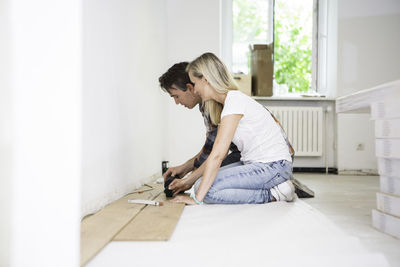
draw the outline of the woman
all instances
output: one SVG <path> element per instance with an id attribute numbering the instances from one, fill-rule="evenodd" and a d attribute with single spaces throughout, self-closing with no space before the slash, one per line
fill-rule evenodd
<path id="1" fill-rule="evenodd" d="M 292 161 L 289 149 L 280 127 L 274 120 L 269 112 L 259 103 L 239 91 L 237 86 L 224 64 L 213 53 L 205 53 L 189 64 L 187 68 L 190 79 L 194 85 L 195 92 L 200 95 L 213 124 L 218 125 L 218 133 L 211 153 L 205 163 L 202 178 L 197 180 L 194 186 L 195 192 L 191 197 L 181 195 L 176 197 L 171 201 L 192 204 L 214 203 L 227 204 L 262 203 L 278 200 L 292 201 L 294 194 L 294 187 L 289 179 L 292 175 Z M 241 161 L 219 168 L 228 151 L 231 141 L 235 144 L 241 152 Z"/>

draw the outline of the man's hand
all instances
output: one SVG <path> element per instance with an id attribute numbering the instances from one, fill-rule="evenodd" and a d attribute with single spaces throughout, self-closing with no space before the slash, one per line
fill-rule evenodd
<path id="1" fill-rule="evenodd" d="M 190 183 L 188 179 L 174 179 L 170 184 L 168 188 L 169 189 L 173 191 L 173 196 L 175 196 L 180 192 L 185 191 L 191 188 L 193 184 L 194 183 Z"/>
<path id="2" fill-rule="evenodd" d="M 185 164 L 178 166 L 169 168 L 163 175 L 164 181 L 165 182 L 167 178 L 167 176 L 178 177 L 180 178 L 185 176 L 190 170 L 188 170 L 187 166 L 184 166 L 187 164 Z"/>
<path id="3" fill-rule="evenodd" d="M 179 195 L 177 196 L 171 200 L 171 202 L 180 203 L 185 203 L 187 205 L 195 205 L 196 203 L 190 196 L 184 195 Z"/>

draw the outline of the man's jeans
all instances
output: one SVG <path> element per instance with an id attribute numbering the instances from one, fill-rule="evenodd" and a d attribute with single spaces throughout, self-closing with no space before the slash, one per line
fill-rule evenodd
<path id="1" fill-rule="evenodd" d="M 255 162 L 249 163 L 238 162 L 230 164 L 220 168 L 213 184 L 206 195 L 203 201 L 209 204 L 233 204 L 262 203 L 269 202 L 273 199 L 269 189 L 282 183 L 291 178 L 292 174 L 292 163 L 285 160 L 280 160 L 280 161 L 265 163 L 259 163 Z M 197 192 L 201 181 L 199 178 L 194 185 L 195 192 Z"/>

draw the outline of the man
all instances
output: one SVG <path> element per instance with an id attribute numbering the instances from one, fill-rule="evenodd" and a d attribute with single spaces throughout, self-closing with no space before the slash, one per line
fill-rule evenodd
<path id="1" fill-rule="evenodd" d="M 217 126 L 212 124 L 209 115 L 205 112 L 201 97 L 195 93 L 193 84 L 192 84 L 186 71 L 187 62 L 182 62 L 173 65 L 170 69 L 159 78 L 160 87 L 165 91 L 169 93 L 177 105 L 181 104 L 190 110 L 199 104 L 199 109 L 203 117 L 206 128 L 206 140 L 204 145 L 200 152 L 183 164 L 178 166 L 169 168 L 164 174 L 164 181 L 169 174 L 173 177 L 183 177 L 189 172 L 193 171 L 186 179 L 176 180 L 170 185 L 170 189 L 174 192 L 175 195 L 182 191 L 189 189 L 201 175 L 204 167 L 202 169 L 202 164 L 207 158 L 211 152 L 217 133 Z M 240 152 L 232 142 L 230 148 L 231 153 L 224 159 L 221 165 L 222 166 L 236 162 L 240 160 Z"/>

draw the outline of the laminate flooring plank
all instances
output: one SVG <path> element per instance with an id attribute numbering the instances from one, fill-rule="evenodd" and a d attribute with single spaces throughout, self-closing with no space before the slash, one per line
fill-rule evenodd
<path id="1" fill-rule="evenodd" d="M 135 193 L 129 194 L 114 202 L 108 205 L 96 213 L 83 219 L 81 223 L 81 265 L 85 265 L 92 258 L 113 239 L 115 235 L 144 209 L 146 205 L 140 204 L 132 204 L 128 203 L 128 199 L 147 199 L 152 200 L 158 196 L 164 189 L 162 184 L 151 184 L 153 190 L 140 193 Z M 144 186 L 139 190 L 143 190 L 150 187 Z"/>
<path id="2" fill-rule="evenodd" d="M 172 203 L 166 200 L 166 196 L 162 193 L 156 199 L 157 201 L 161 201 L 165 204 L 162 206 L 155 206 L 149 205 L 146 207 L 128 224 L 114 237 L 113 241 L 168 241 L 172 234 L 184 208 L 185 204 L 181 203 Z"/>

